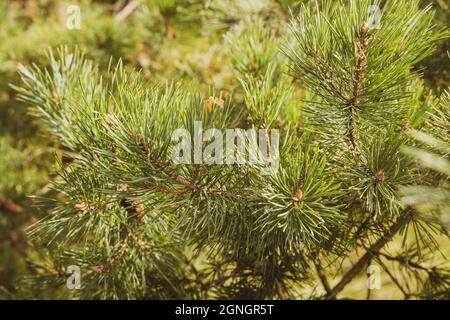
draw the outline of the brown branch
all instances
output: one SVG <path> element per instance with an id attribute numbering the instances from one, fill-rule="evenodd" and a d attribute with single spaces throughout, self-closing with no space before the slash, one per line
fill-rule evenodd
<path id="1" fill-rule="evenodd" d="M 353 107 L 350 107 L 349 110 L 348 131 L 347 129 L 348 134 L 348 138 L 351 144 L 353 149 L 357 148 L 356 147 L 356 141 L 354 131 L 354 120 Z"/>
<path id="2" fill-rule="evenodd" d="M 111 258 L 105 263 L 103 265 L 97 266 L 92 267 L 91 270 L 96 273 L 105 273 L 111 270 L 114 266 L 118 259 L 122 256 L 124 252 L 127 248 L 129 244 L 131 235 L 129 233 L 122 241 L 119 247 L 113 254 Z"/>
<path id="3" fill-rule="evenodd" d="M 17 215 L 23 213 L 24 209 L 20 205 L 16 203 L 12 200 L 2 196 L 0 196 L 0 210 L 4 210 L 10 213 Z"/>
<path id="4" fill-rule="evenodd" d="M 429 269 L 417 263 L 412 262 L 407 259 L 404 257 L 400 256 L 394 257 L 382 252 L 374 252 L 375 254 L 380 255 L 386 258 L 387 260 L 399 262 L 400 264 L 404 265 L 417 269 L 429 272 Z"/>
<path id="5" fill-rule="evenodd" d="M 112 8 L 113 12 L 117 12 L 116 13 L 120 11 L 124 6 L 126 2 L 126 0 L 118 0 L 114 5 L 113 3 Z"/>
<path id="6" fill-rule="evenodd" d="M 116 22 L 121 22 L 127 18 L 130 14 L 140 6 L 140 0 L 133 0 L 126 5 L 114 18 Z"/>
<path id="7" fill-rule="evenodd" d="M 406 224 L 410 221 L 411 217 L 410 213 L 406 212 L 403 216 L 400 216 L 394 225 L 392 225 L 385 235 L 384 235 L 375 243 L 371 247 L 347 273 L 343 276 L 341 280 L 331 291 L 326 297 L 328 299 L 334 299 L 338 293 L 339 293 L 351 282 L 353 278 L 359 274 L 361 270 L 365 267 L 368 261 L 373 257 L 373 253 L 379 251 L 383 248 L 385 244 L 389 242 L 396 233 Z"/>
<path id="8" fill-rule="evenodd" d="M 378 256 L 377 259 L 378 262 L 394 283 L 400 290 L 403 294 L 405 298 L 405 299 L 409 299 L 411 295 L 403 288 L 397 278 L 391 273 L 389 269 L 382 261 Z"/>
<path id="9" fill-rule="evenodd" d="M 144 139 L 142 135 L 136 130 L 133 134 L 137 139 L 139 149 L 145 154 L 153 166 L 173 181 L 182 185 L 190 189 L 195 189 L 199 187 L 196 184 L 188 181 L 178 176 L 169 166 L 159 159 L 151 152 L 146 144 Z"/>
<path id="10" fill-rule="evenodd" d="M 370 300 L 372 291 L 370 285 L 367 285 L 367 291 L 366 300 Z M 367 267 L 369 267 L 371 265 L 372 261 L 372 259 L 369 259 L 367 263 Z M 369 275 L 367 272 L 367 280 L 369 280 Z"/>
<path id="11" fill-rule="evenodd" d="M 325 275 L 320 264 L 320 262 L 317 262 L 315 265 L 319 278 L 327 294 L 331 294 L 331 290 L 332 291 L 330 286 L 328 280 Z"/>
<path id="12" fill-rule="evenodd" d="M 283 6 L 283 5 L 280 0 L 275 0 L 276 7 L 275 12 L 278 17 L 282 20 L 286 21 L 287 22 L 289 21 L 289 17 L 285 12 Z"/>
<path id="13" fill-rule="evenodd" d="M 339 97 L 343 103 L 347 102 L 349 99 L 340 88 L 340 87 L 333 78 L 329 71 L 328 72 L 327 67 L 325 63 L 320 57 L 318 51 L 314 50 L 312 52 L 316 57 L 317 55 L 316 62 L 316 63 L 318 67 L 321 74 L 319 75 L 311 70 L 310 72 L 315 76 L 318 78 L 323 78 L 327 83 L 335 94 L 339 96 Z"/>
<path id="14" fill-rule="evenodd" d="M 363 21 L 360 31 L 360 35 L 358 40 L 356 44 L 358 52 L 358 58 L 356 67 L 354 72 L 353 81 L 353 88 L 352 97 L 348 100 L 347 105 L 349 113 L 348 125 L 348 129 L 347 131 L 349 140 L 354 150 L 356 147 L 356 141 L 354 131 L 354 111 L 357 107 L 360 102 L 361 97 L 361 93 L 362 81 L 366 67 L 367 63 L 367 59 L 366 57 L 368 45 L 368 40 L 365 36 L 366 30 L 366 23 L 367 22 Z"/>
<path id="15" fill-rule="evenodd" d="M 186 187 L 190 189 L 196 189 L 198 186 L 193 182 L 191 182 L 178 176 L 171 168 L 163 162 L 155 157 L 150 153 L 149 154 L 149 159 L 154 166 L 168 177 L 175 182 L 185 186 Z"/>
<path id="16" fill-rule="evenodd" d="M 181 177 L 167 164 L 163 161 L 159 159 L 151 152 L 146 144 L 144 139 L 139 132 L 135 131 L 134 134 L 138 140 L 138 146 L 141 151 L 145 154 L 150 162 L 154 167 L 165 175 L 173 181 L 184 186 L 187 190 L 201 190 L 213 193 L 222 194 L 222 190 L 210 187 L 204 187 L 197 183 L 198 177 L 199 172 L 196 172 L 196 176 L 194 177 L 193 181 L 189 181 Z M 184 191 L 168 192 L 168 190 L 162 190 L 166 193 L 184 193 Z"/>

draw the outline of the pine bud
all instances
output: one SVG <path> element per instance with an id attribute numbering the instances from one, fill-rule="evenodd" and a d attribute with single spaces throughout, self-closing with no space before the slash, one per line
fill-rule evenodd
<path id="1" fill-rule="evenodd" d="M 52 98 L 54 102 L 59 102 L 59 96 L 55 90 L 53 90 L 51 94 L 52 94 Z"/>
<path id="2" fill-rule="evenodd" d="M 135 128 L 133 133 L 137 140 L 139 149 L 144 153 L 147 154 L 149 153 L 149 150 L 146 143 L 144 138 L 137 128 Z"/>
<path id="3" fill-rule="evenodd" d="M 84 213 L 89 211 L 90 207 L 89 205 L 84 202 L 80 202 L 75 205 L 75 209 Z"/>
<path id="4" fill-rule="evenodd" d="M 110 110 L 104 117 L 104 119 L 105 123 L 109 126 L 113 126 L 114 124 L 114 115 Z"/>
<path id="5" fill-rule="evenodd" d="M 377 183 L 383 183 L 385 180 L 385 173 L 383 169 L 382 169 L 375 175 L 375 179 Z"/>
<path id="6" fill-rule="evenodd" d="M 94 266 L 90 269 L 94 272 L 97 273 L 105 273 L 108 269 L 108 267 L 106 266 Z"/>
<path id="7" fill-rule="evenodd" d="M 138 240 L 138 245 L 142 251 L 143 250 L 146 248 L 146 242 L 142 240 Z"/>
<path id="8" fill-rule="evenodd" d="M 230 95 L 231 94 L 227 91 L 221 90 L 220 92 L 220 96 L 219 94 L 220 98 L 223 98 L 221 99 L 225 100 L 229 99 Z"/>
<path id="9" fill-rule="evenodd" d="M 361 197 L 360 200 L 360 204 L 361 208 L 364 208 L 367 202 L 367 198 L 365 197 Z"/>
<path id="10" fill-rule="evenodd" d="M 140 249 L 143 250 L 145 249 L 147 245 L 146 241 L 144 241 L 140 235 L 139 233 L 136 237 L 137 243 Z"/>
<path id="11" fill-rule="evenodd" d="M 367 25 L 366 21 L 363 21 L 361 25 L 360 31 L 362 35 L 363 34 L 366 33 L 367 29 Z"/>
<path id="12" fill-rule="evenodd" d="M 405 133 L 409 133 L 411 129 L 411 125 L 409 121 L 410 120 L 405 120 L 403 124 L 403 128 Z"/>
<path id="13" fill-rule="evenodd" d="M 122 184 L 118 184 L 116 188 L 117 190 L 117 191 L 121 192 L 125 192 L 129 191 L 129 185 L 124 183 Z"/>
<path id="14" fill-rule="evenodd" d="M 141 201 L 134 201 L 134 205 L 136 214 L 140 221 L 141 220 L 142 220 L 144 216 L 145 211 L 145 207 L 143 202 Z"/>
<path id="15" fill-rule="evenodd" d="M 207 110 L 208 113 L 212 112 L 214 104 L 215 105 L 219 105 L 217 106 L 223 107 L 224 103 L 224 101 L 222 98 L 218 98 L 210 96 L 205 102 L 205 106 Z"/>
<path id="16" fill-rule="evenodd" d="M 122 207 L 126 210 L 129 215 L 129 217 L 135 217 L 141 222 L 143 221 L 145 213 L 145 206 L 143 201 L 137 200 L 132 200 L 124 198 L 125 199 L 122 199 L 120 203 Z"/>
<path id="17" fill-rule="evenodd" d="M 295 193 L 293 199 L 292 199 L 295 204 L 296 204 L 302 200 L 303 195 L 303 191 L 299 188 L 298 188 Z"/>

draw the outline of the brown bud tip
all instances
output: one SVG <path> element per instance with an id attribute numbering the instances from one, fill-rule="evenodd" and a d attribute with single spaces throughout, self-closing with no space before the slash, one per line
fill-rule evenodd
<path id="1" fill-rule="evenodd" d="M 220 107 L 223 107 L 224 103 L 224 101 L 222 98 L 212 97 L 212 96 L 208 98 L 204 103 L 208 113 L 212 112 L 213 110 L 213 106 L 216 105 Z"/>
<path id="2" fill-rule="evenodd" d="M 104 119 L 105 123 L 109 126 L 113 126 L 114 124 L 114 115 L 112 111 L 109 111 L 104 117 Z"/>
<path id="3" fill-rule="evenodd" d="M 223 99 L 223 100 L 227 100 L 230 96 L 230 93 L 227 91 L 221 90 L 220 93 L 219 97 Z"/>
<path id="4" fill-rule="evenodd" d="M 360 33 L 361 32 L 363 35 L 367 30 L 367 25 L 366 21 L 363 21 L 361 25 Z"/>
<path id="5" fill-rule="evenodd" d="M 410 132 L 411 128 L 411 125 L 409 121 L 407 120 L 405 120 L 403 124 L 404 131 L 407 133 Z"/>
<path id="6" fill-rule="evenodd" d="M 137 241 L 137 243 L 140 249 L 143 250 L 144 250 L 147 244 L 145 241 L 139 238 Z"/>
<path id="7" fill-rule="evenodd" d="M 297 189 L 294 195 L 293 199 L 294 203 L 297 203 L 301 201 L 303 196 L 303 192 L 300 188 L 298 189 Z"/>
<path id="8" fill-rule="evenodd" d="M 212 112 L 212 108 L 214 103 L 214 99 L 215 98 L 212 97 L 208 98 L 205 102 L 205 106 L 207 110 L 208 113 Z"/>
<path id="9" fill-rule="evenodd" d="M 381 183 L 385 181 L 385 173 L 383 169 L 381 169 L 375 176 L 376 182 Z"/>
<path id="10" fill-rule="evenodd" d="M 52 97 L 53 101 L 58 102 L 59 100 L 59 96 L 55 90 L 53 90 L 51 94 L 52 94 Z"/>
<path id="11" fill-rule="evenodd" d="M 360 204 L 361 208 L 364 208 L 366 204 L 367 200 L 367 198 L 363 197 L 361 197 L 360 200 Z"/>
<path id="12" fill-rule="evenodd" d="M 121 192 L 125 192 L 129 191 L 129 185 L 128 185 L 124 183 L 122 184 L 118 184 L 116 188 L 117 190 L 117 191 Z"/>
<path id="13" fill-rule="evenodd" d="M 145 206 L 143 202 L 138 200 L 134 201 L 133 200 L 133 204 L 136 215 L 138 219 L 138 220 L 142 222 L 144 218 L 145 212 Z"/>
<path id="14" fill-rule="evenodd" d="M 89 210 L 89 205 L 84 202 L 80 202 L 82 203 L 78 203 L 75 205 L 75 209 L 79 211 L 86 212 Z"/>
<path id="15" fill-rule="evenodd" d="M 94 266 L 90 269 L 94 272 L 97 273 L 103 273 L 107 271 L 107 266 Z"/>

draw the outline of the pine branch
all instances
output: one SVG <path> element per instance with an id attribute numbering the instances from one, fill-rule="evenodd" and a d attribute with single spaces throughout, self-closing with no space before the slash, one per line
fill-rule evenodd
<path id="1" fill-rule="evenodd" d="M 368 285 L 367 288 L 366 300 L 370 300 L 372 292 L 371 286 Z M 371 265 L 372 261 L 372 259 L 369 259 L 367 263 L 367 267 L 369 267 Z M 368 281 L 369 274 L 367 274 L 367 279 Z"/>
<path id="2" fill-rule="evenodd" d="M 403 265 L 424 271 L 429 271 L 429 269 L 417 263 L 413 262 L 409 260 L 405 257 L 401 256 L 394 256 L 396 257 L 386 254 L 387 253 L 377 251 L 376 253 L 374 250 L 374 254 L 382 256 L 388 260 L 398 262 Z"/>
<path id="3" fill-rule="evenodd" d="M 409 222 L 411 218 L 410 213 L 406 212 L 404 215 L 400 216 L 394 225 L 392 225 L 385 235 L 380 238 L 377 242 L 373 244 L 351 269 L 343 276 L 341 280 L 331 291 L 326 297 L 328 299 L 335 299 L 337 294 L 341 292 L 352 280 L 356 276 L 359 274 L 362 269 L 366 266 L 368 261 L 373 257 L 373 252 L 377 252 L 387 244 L 399 230 Z"/>
<path id="4" fill-rule="evenodd" d="M 360 35 L 357 44 L 358 58 L 356 67 L 354 73 L 354 79 L 352 97 L 348 101 L 347 106 L 349 111 L 348 128 L 348 134 L 349 140 L 354 150 L 356 147 L 356 142 L 354 130 L 354 110 L 357 108 L 361 98 L 361 93 L 362 81 L 363 77 L 366 67 L 366 63 L 367 59 L 366 57 L 368 46 L 368 40 L 366 37 L 367 26 L 365 21 L 363 21 L 360 30 Z"/>
<path id="5" fill-rule="evenodd" d="M 113 268 L 117 261 L 123 254 L 124 252 L 127 248 L 128 247 L 131 236 L 129 233 L 121 242 L 118 249 L 116 250 L 112 256 L 107 262 L 102 265 L 98 266 L 95 266 L 91 268 L 93 272 L 98 273 L 103 273 L 108 272 Z"/>
<path id="6" fill-rule="evenodd" d="M 24 210 L 23 207 L 18 204 L 12 200 L 7 198 L 3 196 L 0 196 L 0 210 L 5 210 L 5 211 L 15 215 L 19 215 L 19 214 L 23 213 Z"/>
<path id="7" fill-rule="evenodd" d="M 133 0 L 124 7 L 115 17 L 115 21 L 117 22 L 121 22 L 125 20 L 130 14 L 140 6 L 141 2 L 140 0 Z"/>
<path id="8" fill-rule="evenodd" d="M 24 84 L 18 89 L 21 99 L 33 105 L 30 113 L 38 118 L 41 128 L 56 137 L 73 155 L 63 154 L 51 194 L 42 203 L 48 205 L 48 214 L 32 227 L 29 239 L 48 246 L 49 265 L 57 267 L 48 279 L 64 276 L 67 265 L 78 265 L 89 271 L 81 290 L 67 293 L 80 298 L 246 298 L 292 298 L 300 282 L 319 278 L 325 292 L 323 298 L 334 299 L 374 260 L 378 260 L 394 283 L 409 299 L 409 276 L 429 275 L 425 294 L 445 294 L 448 277 L 443 271 L 407 262 L 408 255 L 387 258 L 380 250 L 400 231 L 408 232 L 410 212 L 403 210 L 397 190 L 402 186 L 422 183 L 415 167 L 400 151 L 407 140 L 400 127 L 405 116 L 414 129 L 421 124 L 408 116 L 423 95 L 411 82 L 420 76 L 413 67 L 433 51 L 434 41 L 444 36 L 443 32 L 433 32 L 433 15 L 428 9 L 420 10 L 419 0 L 395 1 L 350 0 L 346 2 L 314 1 L 300 7 L 291 33 L 285 32 L 285 6 L 278 0 L 211 1 L 206 5 L 195 2 L 156 1 L 152 7 L 144 0 L 115 1 L 115 16 L 107 18 L 112 27 L 99 42 L 102 50 L 115 39 L 136 40 L 114 32 L 129 28 L 139 39 L 138 49 L 152 52 L 143 74 L 128 71 L 134 55 L 110 50 L 114 58 L 123 57 L 124 63 L 95 66 L 80 54 L 62 50 L 56 59 L 51 53 L 48 70 L 36 66 L 19 68 Z M 203 128 L 279 129 L 282 123 L 280 150 L 269 145 L 268 155 L 279 155 L 278 171 L 271 175 L 261 175 L 259 165 L 206 165 L 171 162 L 174 130 L 185 128 L 192 136 L 198 120 Z M 237 76 L 217 79 L 223 88 L 237 88 L 237 96 L 221 99 L 196 84 L 217 75 L 209 58 L 204 68 L 192 62 L 192 55 L 177 57 L 176 73 L 167 62 L 166 50 L 159 54 L 152 37 L 142 37 L 150 31 L 163 41 L 174 36 L 172 27 L 192 18 L 184 15 L 193 3 L 201 7 L 209 29 L 227 30 L 222 61 L 231 63 Z M 363 252 L 335 286 L 329 285 L 328 270 L 354 251 L 355 246 Z M 189 79 L 190 85 L 155 86 L 145 78 L 150 75 L 154 79 Z M 376 27 L 371 25 L 368 10 L 374 4 L 382 7 L 382 20 Z M 397 279 L 386 259 L 401 262 L 408 277 Z M 301 88 L 294 86 L 286 72 L 286 58 L 292 74 Z M 431 237 L 418 225 L 413 231 L 421 238 Z M 278 54 L 280 43 L 286 43 L 285 56 Z M 199 270 L 186 264 L 209 266 Z M 99 57 L 86 47 L 87 56 Z"/>
<path id="9" fill-rule="evenodd" d="M 400 283 L 399 281 L 392 273 L 389 269 L 378 256 L 377 259 L 378 263 L 382 266 L 383 269 L 388 275 L 394 283 L 399 289 L 403 294 L 405 299 L 409 299 L 411 296 L 403 287 Z"/>
<path id="10" fill-rule="evenodd" d="M 320 262 L 315 263 L 315 264 L 318 275 L 325 290 L 328 295 L 332 294 L 332 290 L 327 278 L 323 271 L 322 266 L 321 268 Z"/>

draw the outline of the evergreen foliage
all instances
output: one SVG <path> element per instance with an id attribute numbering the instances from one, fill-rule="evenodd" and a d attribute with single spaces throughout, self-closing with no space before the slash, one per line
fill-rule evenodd
<path id="1" fill-rule="evenodd" d="M 448 245 L 449 207 L 449 94 L 437 97 L 425 87 L 419 66 L 449 34 L 445 27 L 434 27 L 434 10 L 416 0 L 388 1 L 360 0 L 289 3 L 274 1 L 143 1 L 128 17 L 118 8 L 113 19 L 100 4 L 82 1 L 81 12 L 86 12 L 85 33 L 56 31 L 45 59 L 38 41 L 16 54 L 25 57 L 17 66 L 19 81 L 11 80 L 10 94 L 29 107 L 25 119 L 34 119 L 33 131 L 24 138 L 25 145 L 37 144 L 47 150 L 37 163 L 27 158 L 29 147 L 15 146 L 7 136 L 0 139 L 0 173 L 14 171 L 5 155 L 24 160 L 25 194 L 33 194 L 39 217 L 27 230 L 31 254 L 25 258 L 29 272 L 3 290 L 28 298 L 51 297 L 94 299 L 194 299 L 342 298 L 344 289 L 371 264 L 378 264 L 405 298 L 446 299 L 450 290 L 449 262 L 438 265 L 430 258 Z M 279 153 L 272 149 L 278 169 L 265 175 L 265 163 L 227 165 L 227 153 L 216 155 L 224 164 L 173 163 L 173 131 L 184 127 L 193 137 L 198 120 L 204 129 L 215 128 L 223 131 L 234 128 L 280 130 Z M 193 65 L 195 53 L 180 61 L 172 49 L 185 50 L 183 26 L 218 46 L 203 57 L 204 66 Z M 7 15 L 0 21 L 28 39 L 42 28 L 52 28 L 52 21 L 16 29 L 17 21 Z M 73 266 L 80 266 L 82 281 L 79 290 L 69 290 L 65 284 Z M 11 197 L 9 190 L 19 184 L 8 178 L 10 184 L 0 182 L 0 194 Z M 51 186 L 43 188 L 46 172 L 52 171 Z M 2 62 L 2 72 L 11 73 L 11 61 Z M 52 167 L 48 148 L 56 154 L 56 166 Z M 349 268 L 345 266 L 351 256 L 357 260 Z M 45 168 L 27 167 L 31 161 Z M 31 137 L 37 130 L 45 139 Z M 387 247 L 399 238 L 400 245 Z"/>

